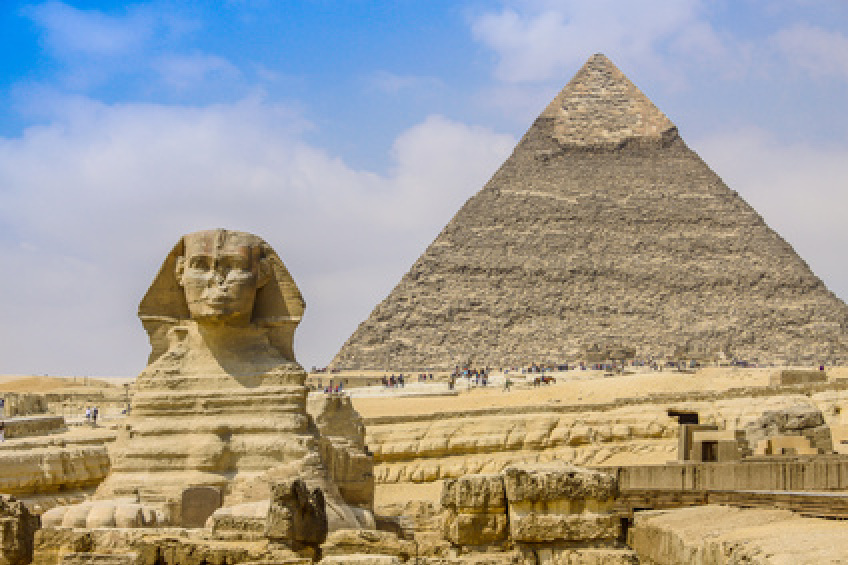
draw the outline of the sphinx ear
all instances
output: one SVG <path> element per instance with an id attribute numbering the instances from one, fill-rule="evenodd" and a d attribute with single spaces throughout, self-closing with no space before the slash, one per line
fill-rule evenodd
<path id="1" fill-rule="evenodd" d="M 176 258 L 175 267 L 175 274 L 177 282 L 181 288 L 183 285 L 183 276 L 185 268 L 185 257 L 180 256 Z"/>
<path id="2" fill-rule="evenodd" d="M 258 263 L 257 278 L 257 288 L 261 288 L 271 280 L 272 276 L 272 269 L 270 261 L 266 258 L 261 258 Z"/>

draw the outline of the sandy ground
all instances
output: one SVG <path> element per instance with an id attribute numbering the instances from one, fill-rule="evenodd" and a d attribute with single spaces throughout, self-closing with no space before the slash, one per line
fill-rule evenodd
<path id="1" fill-rule="evenodd" d="M 0 392 L 31 392 L 35 393 L 50 392 L 63 389 L 87 387 L 98 388 L 119 387 L 127 382 L 131 382 L 135 379 L 131 377 L 47 377 L 12 375 L 0 375 Z"/>
<path id="2" fill-rule="evenodd" d="M 769 384 L 769 376 L 779 369 L 704 368 L 693 373 L 645 371 L 628 375 L 608 376 L 596 371 L 573 371 L 555 374 L 557 380 L 556 384 L 534 387 L 520 375 L 510 376 L 514 384 L 508 393 L 498 384 L 487 387 L 472 387 L 469 391 L 463 379 L 457 383 L 458 396 L 395 397 L 392 390 L 377 398 L 353 398 L 356 409 L 365 417 L 424 414 L 551 403 L 586 404 L 612 401 L 618 398 L 638 397 L 650 394 L 693 391 L 717 391 L 740 387 L 764 386 Z M 90 387 L 119 387 L 128 382 L 132 382 L 134 378 L 47 377 L 0 375 L 0 392 L 47 392 L 65 388 Z M 830 379 L 848 376 L 848 367 L 827 368 Z M 447 389 L 447 384 L 430 385 L 436 390 Z"/>
<path id="3" fill-rule="evenodd" d="M 558 374 L 556 384 L 534 387 L 522 382 L 521 376 L 515 378 L 515 385 L 508 393 L 500 386 L 472 388 L 469 392 L 463 380 L 456 385 L 461 394 L 451 397 L 391 398 L 391 392 L 381 398 L 354 398 L 354 406 L 364 417 L 372 417 L 405 414 L 426 414 L 488 408 L 534 405 L 556 402 L 567 404 L 582 404 L 608 402 L 617 398 L 638 397 L 650 394 L 693 391 L 718 391 L 732 388 L 768 385 L 770 376 L 776 369 L 751 369 L 705 368 L 692 373 L 684 373 L 673 371 L 636 373 L 631 375 L 606 377 L 600 372 L 570 372 Z M 845 369 L 839 369 L 838 374 L 844 373 Z"/>

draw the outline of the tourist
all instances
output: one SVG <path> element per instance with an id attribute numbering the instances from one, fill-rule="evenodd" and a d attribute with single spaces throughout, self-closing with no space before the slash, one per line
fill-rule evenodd
<path id="1" fill-rule="evenodd" d="M 98 414 L 99 412 L 97 407 L 96 406 L 92 408 L 91 413 L 92 422 L 95 427 L 97 424 L 97 420 Z"/>
<path id="2" fill-rule="evenodd" d="M 3 421 L 0 421 L 0 442 L 3 442 L 5 439 L 5 425 Z"/>
<path id="3" fill-rule="evenodd" d="M 90 407 L 86 407 L 85 414 L 85 419 L 87 424 L 90 423 L 91 417 L 91 411 Z"/>

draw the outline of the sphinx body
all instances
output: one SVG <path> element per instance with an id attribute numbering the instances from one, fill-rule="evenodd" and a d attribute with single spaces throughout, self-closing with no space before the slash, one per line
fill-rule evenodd
<path id="1" fill-rule="evenodd" d="M 328 446 L 306 410 L 305 370 L 294 360 L 292 342 L 295 328 L 303 315 L 304 301 L 282 261 L 261 238 L 241 232 L 214 230 L 185 235 L 171 251 L 139 307 L 139 314 L 153 347 L 147 368 L 137 378 L 128 416 L 110 453 L 112 470 L 93 497 L 98 500 L 129 500 L 155 510 L 157 522 L 179 525 L 187 514 L 185 492 L 199 487 L 218 493 L 222 506 L 243 507 L 269 500 L 271 483 L 296 477 L 324 491 L 331 528 L 368 523 L 373 499 L 373 480 L 363 443 L 354 458 L 359 461 L 360 476 L 347 483 L 358 484 L 356 504 L 347 504 L 320 452 Z"/>

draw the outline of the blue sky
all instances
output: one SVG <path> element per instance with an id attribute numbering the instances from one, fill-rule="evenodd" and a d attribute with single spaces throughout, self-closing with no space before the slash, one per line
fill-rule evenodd
<path id="1" fill-rule="evenodd" d="M 295 340 L 298 357 L 306 367 L 325 364 L 458 209 L 490 177 L 537 114 L 592 53 L 604 52 L 677 124 L 684 139 L 792 245 L 835 293 L 848 299 L 848 270 L 843 261 L 848 225 L 843 219 L 848 201 L 848 3 L 810 0 L 491 1 L 227 1 L 215 2 L 5 2 L 0 13 L 0 253 L 5 264 L 0 305 L 0 373 L 131 375 L 142 369 L 149 349 L 135 309 L 165 254 L 182 233 L 219 226 L 250 231 L 265 237 L 285 260 L 307 300 L 307 313 Z"/>

